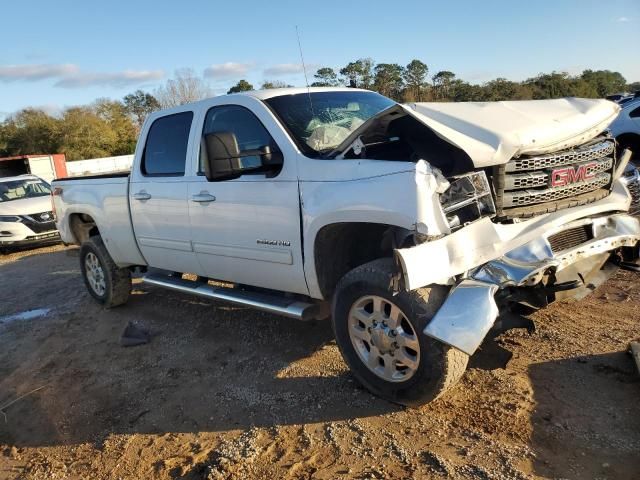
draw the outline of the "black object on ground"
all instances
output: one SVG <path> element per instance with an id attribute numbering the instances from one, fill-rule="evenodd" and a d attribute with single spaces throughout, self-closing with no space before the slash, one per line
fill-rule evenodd
<path id="1" fill-rule="evenodd" d="M 150 339 L 150 334 L 148 329 L 143 326 L 136 323 L 130 321 L 127 324 L 121 336 L 120 341 L 121 346 L 127 347 L 140 345 L 148 343 Z"/>

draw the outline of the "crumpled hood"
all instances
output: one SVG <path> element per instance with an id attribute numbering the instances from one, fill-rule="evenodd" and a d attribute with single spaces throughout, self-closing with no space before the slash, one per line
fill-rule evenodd
<path id="1" fill-rule="evenodd" d="M 27 215 L 44 212 L 51 211 L 52 207 L 51 202 L 51 197 L 47 195 L 37 197 L 20 199 L 16 200 L 0 202 L 0 215 Z"/>
<path id="2" fill-rule="evenodd" d="M 510 158 L 523 154 L 544 154 L 572 147 L 584 143 L 602 132 L 616 117 L 621 107 L 611 101 L 576 98 L 565 98 L 553 100 L 441 103 L 415 103 L 404 105 L 404 110 L 429 127 L 441 137 L 466 152 L 477 168 L 506 163 Z"/>

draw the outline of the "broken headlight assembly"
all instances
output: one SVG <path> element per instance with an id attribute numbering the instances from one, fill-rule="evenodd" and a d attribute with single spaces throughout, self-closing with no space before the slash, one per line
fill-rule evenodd
<path id="1" fill-rule="evenodd" d="M 484 171 L 480 171 L 449 178 L 450 186 L 445 192 L 440 195 L 440 200 L 441 206 L 451 229 L 454 230 L 478 219 L 484 216 L 491 216 L 495 215 L 496 211 L 495 205 L 488 180 Z"/>

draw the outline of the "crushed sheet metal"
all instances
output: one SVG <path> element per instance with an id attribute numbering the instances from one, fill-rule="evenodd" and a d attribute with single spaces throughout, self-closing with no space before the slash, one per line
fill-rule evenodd
<path id="1" fill-rule="evenodd" d="M 593 219 L 592 225 L 596 239 L 572 249 L 555 255 L 545 237 L 538 238 L 507 253 L 501 257 L 484 265 L 454 287 L 445 302 L 424 330 L 425 334 L 461 350 L 470 355 L 477 349 L 497 317 L 498 311 L 494 297 L 497 290 L 509 286 L 531 285 L 540 282 L 544 272 L 551 268 L 559 270 L 583 258 L 609 251 L 620 246 L 634 246 L 640 241 L 640 222 L 636 218 L 624 214 Z"/>
<path id="2" fill-rule="evenodd" d="M 405 288 L 411 290 L 433 284 L 450 285 L 451 278 L 494 260 L 517 248 L 543 236 L 550 235 L 563 228 L 569 223 L 583 218 L 613 211 L 625 211 L 629 208 L 630 197 L 625 186 L 617 179 L 610 195 L 603 199 L 590 205 L 539 216 L 529 220 L 508 225 L 495 224 L 488 218 L 483 218 L 443 238 L 407 248 L 395 250 L 395 255 L 402 269 Z"/>
<path id="3" fill-rule="evenodd" d="M 423 331 L 424 334 L 471 355 L 475 352 L 493 325 L 498 315 L 498 308 L 494 299 L 498 285 L 468 279 L 463 281 L 453 288 L 445 302 Z"/>
<path id="4" fill-rule="evenodd" d="M 406 111 L 436 132 L 440 136 L 467 153 L 477 168 L 506 163 L 511 157 L 524 154 L 541 154 L 568 148 L 584 143 L 601 133 L 618 115 L 621 108 L 612 101 L 576 98 L 524 101 L 437 103 L 413 103 L 404 106 Z"/>
<path id="5" fill-rule="evenodd" d="M 445 215 L 440 205 L 440 194 L 444 193 L 449 187 L 450 183 L 437 168 L 433 168 L 430 164 L 423 160 L 419 160 L 416 165 L 416 171 L 415 178 L 418 195 L 416 230 L 422 234 L 436 236 L 445 235 L 451 232 L 449 224 Z"/>

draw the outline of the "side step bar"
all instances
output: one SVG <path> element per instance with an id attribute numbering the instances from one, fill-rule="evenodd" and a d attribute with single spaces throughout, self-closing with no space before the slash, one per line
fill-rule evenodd
<path id="1" fill-rule="evenodd" d="M 219 287 L 193 281 L 156 274 L 147 274 L 141 279 L 145 283 L 157 286 L 171 290 L 217 300 L 228 302 L 233 304 L 246 306 L 271 313 L 305 321 L 316 319 L 323 319 L 329 317 L 329 302 L 309 303 L 294 299 L 260 292 L 245 291 L 233 288 Z"/>

